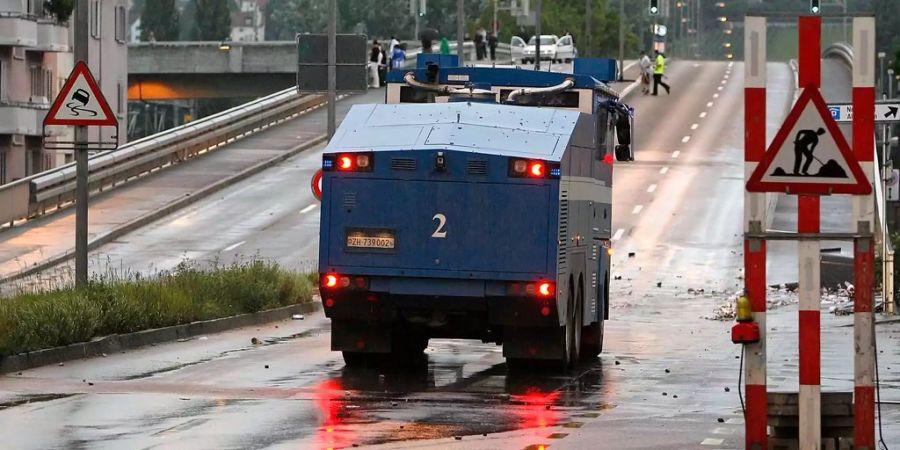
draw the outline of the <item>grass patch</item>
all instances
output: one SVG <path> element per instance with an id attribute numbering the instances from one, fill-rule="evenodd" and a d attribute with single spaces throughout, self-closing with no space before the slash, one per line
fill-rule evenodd
<path id="1" fill-rule="evenodd" d="M 311 301 L 314 276 L 285 270 L 276 263 L 254 259 L 223 266 L 214 263 L 206 268 L 185 260 L 173 270 L 161 272 L 149 278 L 134 273 L 125 278 L 102 276 L 91 280 L 84 288 L 64 287 L 38 292 L 23 292 L 0 300 L 0 356 L 88 341 L 95 337 L 176 325 L 271 309 Z"/>

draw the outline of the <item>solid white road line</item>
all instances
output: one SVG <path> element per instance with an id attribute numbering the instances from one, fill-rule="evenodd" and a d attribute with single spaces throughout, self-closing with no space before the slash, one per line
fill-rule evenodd
<path id="1" fill-rule="evenodd" d="M 669 168 L 667 167 L 662 167 L 659 172 L 661 174 L 666 174 L 668 172 Z"/>
<path id="2" fill-rule="evenodd" d="M 632 214 L 639 214 L 642 209 L 643 209 L 643 205 L 638 205 L 634 207 L 632 211 Z"/>
<path id="3" fill-rule="evenodd" d="M 705 118 L 707 114 L 707 112 L 705 111 L 700 113 L 699 118 Z"/>
<path id="4" fill-rule="evenodd" d="M 673 159 L 678 157 L 680 155 L 680 151 L 677 151 L 677 150 L 672 153 L 672 157 Z"/>
<path id="5" fill-rule="evenodd" d="M 683 137 L 681 142 L 684 143 L 686 143 L 690 141 L 691 137 L 690 135 Z"/>
<path id="6" fill-rule="evenodd" d="M 613 241 L 618 240 L 624 235 L 625 230 L 623 229 L 618 229 L 615 233 L 612 238 Z"/>
<path id="7" fill-rule="evenodd" d="M 698 123 L 694 123 L 693 125 L 692 123 L 691 130 L 695 130 L 697 129 L 699 125 Z"/>
<path id="8" fill-rule="evenodd" d="M 648 193 L 652 193 L 656 190 L 657 186 L 656 184 L 652 184 L 648 187 L 647 191 Z"/>
<path id="9" fill-rule="evenodd" d="M 222 251 L 227 252 L 235 249 L 246 243 L 246 241 L 240 241 L 240 242 L 233 244 L 223 249 Z"/>
<path id="10" fill-rule="evenodd" d="M 317 206 L 317 204 L 311 204 L 301 210 L 300 213 L 300 214 L 304 214 L 309 212 L 316 208 Z"/>

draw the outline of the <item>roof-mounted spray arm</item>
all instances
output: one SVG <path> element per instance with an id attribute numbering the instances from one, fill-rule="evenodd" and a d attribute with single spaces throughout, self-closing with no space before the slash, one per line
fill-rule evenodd
<path id="1" fill-rule="evenodd" d="M 540 94 L 562 92 L 574 86 L 574 78 L 566 78 L 563 82 L 557 85 L 553 86 L 538 88 L 523 88 L 512 91 L 508 96 L 506 100 L 509 103 L 514 102 L 517 97 L 523 95 Z"/>

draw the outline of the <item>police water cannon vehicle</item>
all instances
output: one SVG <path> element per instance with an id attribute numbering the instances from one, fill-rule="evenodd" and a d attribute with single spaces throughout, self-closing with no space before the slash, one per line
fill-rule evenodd
<path id="1" fill-rule="evenodd" d="M 320 289 L 326 316 L 332 319 L 332 350 L 341 351 L 349 366 L 387 356 L 403 359 L 422 354 L 430 338 L 478 339 L 503 345 L 503 354 L 512 365 L 546 359 L 567 366 L 582 358 L 595 358 L 602 349 L 604 324 L 609 312 L 613 160 L 631 160 L 633 111 L 618 100 L 618 94 L 596 77 L 584 73 L 564 74 L 515 69 L 457 67 L 452 59 L 431 54 L 435 59 L 409 72 L 392 72 L 388 79 L 387 104 L 354 105 L 327 146 L 323 158 L 321 226 L 319 248 Z M 615 61 L 589 61 L 580 67 L 615 67 Z"/>

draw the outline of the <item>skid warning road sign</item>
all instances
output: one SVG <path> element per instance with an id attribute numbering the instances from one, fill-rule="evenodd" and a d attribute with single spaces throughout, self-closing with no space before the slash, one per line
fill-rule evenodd
<path id="1" fill-rule="evenodd" d="M 82 61 L 78 61 L 53 103 L 44 121 L 44 126 L 51 125 L 100 126 L 117 126 L 118 122 L 91 73 L 87 65 Z"/>
<path id="2" fill-rule="evenodd" d="M 767 150 L 765 155 L 747 182 L 747 190 L 751 192 L 783 192 L 795 194 L 870 194 L 871 188 L 863 171 L 829 111 L 828 107 L 817 88 L 807 87 L 803 91 Z"/>

